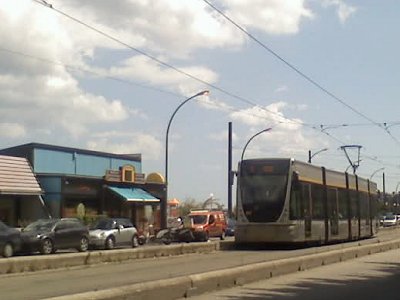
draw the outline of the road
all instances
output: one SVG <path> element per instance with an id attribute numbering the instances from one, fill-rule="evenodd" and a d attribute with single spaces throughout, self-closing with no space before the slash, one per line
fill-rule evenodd
<path id="1" fill-rule="evenodd" d="M 400 250 L 399 249 L 372 255 L 353 260 L 330 265 L 257 282 L 239 287 L 219 291 L 188 298 L 191 300 L 259 300 L 263 299 L 284 300 L 322 300 L 333 300 L 344 299 L 359 300 L 380 299 L 395 300 L 400 299 L 399 283 L 400 281 Z"/>
<path id="2" fill-rule="evenodd" d="M 113 263 L 88 266 L 20 274 L 0 275 L 0 281 L 1 299 L 31 299 L 31 300 L 105 289 L 136 283 L 187 275 L 228 268 L 284 258 L 323 252 L 332 249 L 344 248 L 356 245 L 373 243 L 378 239 L 382 241 L 397 238 L 398 230 L 381 232 L 377 238 L 355 242 L 321 247 L 315 247 L 303 249 L 283 250 L 247 250 L 223 251 L 206 254 L 194 254 L 171 257 L 132 260 L 119 263 Z M 62 258 L 62 254 L 58 255 Z"/>

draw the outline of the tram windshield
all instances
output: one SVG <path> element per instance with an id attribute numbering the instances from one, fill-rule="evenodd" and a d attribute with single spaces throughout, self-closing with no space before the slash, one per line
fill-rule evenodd
<path id="1" fill-rule="evenodd" d="M 240 191 L 242 207 L 246 216 L 250 222 L 276 222 L 282 212 L 285 200 L 288 175 L 289 161 L 261 161 L 255 160 L 253 161 L 244 161 L 241 166 L 240 183 Z"/>

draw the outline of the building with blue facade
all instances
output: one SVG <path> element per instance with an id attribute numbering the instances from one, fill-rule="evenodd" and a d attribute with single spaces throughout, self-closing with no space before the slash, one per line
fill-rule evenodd
<path id="1" fill-rule="evenodd" d="M 157 226 L 159 222 L 159 211 L 160 201 L 163 201 L 165 183 L 163 177 L 158 173 L 151 173 L 147 177 L 142 172 L 141 154 L 116 154 L 58 146 L 36 143 L 31 143 L 0 150 L 0 154 L 26 158 L 30 163 L 44 193 L 43 198 L 46 208 L 52 217 L 83 217 L 88 218 L 102 215 L 128 217 L 140 228 L 142 220 L 149 220 Z M 32 220 L 40 216 L 31 215 Z"/>

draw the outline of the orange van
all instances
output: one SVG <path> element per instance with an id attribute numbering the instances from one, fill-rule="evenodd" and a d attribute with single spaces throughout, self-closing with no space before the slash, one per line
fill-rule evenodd
<path id="1" fill-rule="evenodd" d="M 221 211 L 195 210 L 190 212 L 188 216 L 188 220 L 190 221 L 188 225 L 192 231 L 193 234 L 196 241 L 208 241 L 209 237 L 218 237 L 222 240 L 225 239 L 225 235 L 227 224 L 225 214 Z"/>

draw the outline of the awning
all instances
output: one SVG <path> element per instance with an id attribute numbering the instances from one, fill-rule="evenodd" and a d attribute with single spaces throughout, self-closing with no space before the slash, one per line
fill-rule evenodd
<path id="1" fill-rule="evenodd" d="M 40 186 L 34 174 L 28 161 L 24 158 L 0 155 L 0 194 L 5 195 L 40 195 L 44 193 Z"/>
<path id="2" fill-rule="evenodd" d="M 126 201 L 131 202 L 159 202 L 160 200 L 147 192 L 139 188 L 126 188 L 107 186 L 108 190 L 109 189 L 116 194 L 121 197 Z"/>

